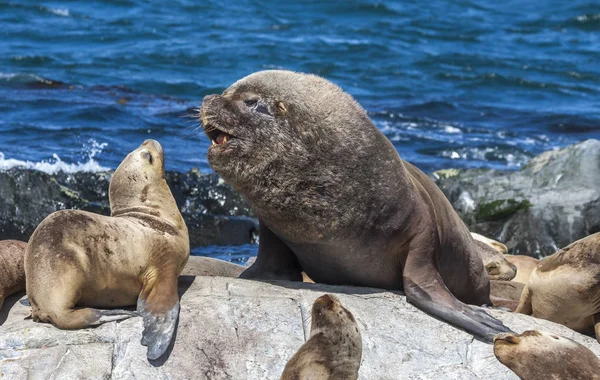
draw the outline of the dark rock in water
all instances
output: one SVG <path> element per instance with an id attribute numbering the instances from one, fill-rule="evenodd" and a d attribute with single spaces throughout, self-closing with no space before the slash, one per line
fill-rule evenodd
<path id="1" fill-rule="evenodd" d="M 63 209 L 79 209 L 106 215 L 111 214 L 107 195 L 112 172 L 86 173 L 61 173 L 53 175 L 33 170 L 19 169 L 12 169 L 0 173 L 0 239 L 17 239 L 27 241 L 38 224 L 51 213 Z M 241 196 L 214 174 L 203 175 L 195 169 L 187 173 L 167 172 L 166 178 L 188 227 L 192 246 L 209 245 L 239 245 L 253 242 L 257 231 L 257 223 L 251 210 Z"/>
<path id="2" fill-rule="evenodd" d="M 542 257 L 553 253 L 558 249 L 590 234 L 600 231 L 600 140 L 588 140 L 559 150 L 546 152 L 534 158 L 520 171 L 512 172 L 483 169 L 457 170 L 441 170 L 431 175 L 472 231 L 494 238 L 506 244 L 510 253 Z"/>

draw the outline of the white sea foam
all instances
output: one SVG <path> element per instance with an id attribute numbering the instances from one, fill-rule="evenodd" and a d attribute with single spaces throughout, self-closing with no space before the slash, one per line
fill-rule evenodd
<path id="1" fill-rule="evenodd" d="M 444 129 L 445 132 L 448 133 L 456 134 L 457 133 L 462 133 L 462 130 L 459 128 L 451 126 L 445 126 Z"/>
<path id="2" fill-rule="evenodd" d="M 87 161 L 83 162 L 70 163 L 62 161 L 58 154 L 53 154 L 53 160 L 43 160 L 39 162 L 25 161 L 12 158 L 6 158 L 4 153 L 0 151 L 0 171 L 15 168 L 21 168 L 37 170 L 50 174 L 55 174 L 59 172 L 71 173 L 80 172 L 96 172 L 105 171 L 111 169 L 100 165 L 94 158 L 108 145 L 105 143 L 99 143 L 91 138 L 85 146 L 88 156 Z"/>
<path id="3" fill-rule="evenodd" d="M 64 17 L 69 17 L 70 15 L 70 13 L 68 9 L 64 9 L 56 8 L 58 9 L 51 8 L 47 8 L 49 9 L 47 10 L 56 15 Z"/>

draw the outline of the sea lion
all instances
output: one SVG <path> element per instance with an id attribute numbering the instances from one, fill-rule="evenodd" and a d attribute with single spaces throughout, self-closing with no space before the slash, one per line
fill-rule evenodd
<path id="1" fill-rule="evenodd" d="M 32 316 L 35 321 L 49 322 L 61 329 L 77 329 L 138 315 L 143 316 L 144 326 L 142 344 L 148 346 L 148 359 L 156 359 L 165 352 L 171 340 L 179 313 L 179 300 L 177 290 L 178 276 L 183 269 L 189 256 L 189 240 L 187 228 L 164 177 L 164 154 L 161 145 L 153 140 L 146 140 L 141 146 L 128 155 L 113 174 L 109 189 L 111 217 L 77 210 L 66 210 L 55 212 L 42 221 L 31 236 L 25 255 L 27 293 L 32 309 Z M 137 311 L 99 309 L 122 307 L 137 304 Z"/>
<path id="2" fill-rule="evenodd" d="M 307 276 L 305 272 L 302 272 L 302 282 L 309 283 L 314 283 L 314 281 L 308 276 Z M 250 267 L 256 260 L 256 256 L 253 256 L 248 259 L 245 265 L 246 267 Z"/>
<path id="3" fill-rule="evenodd" d="M 500 334 L 494 340 L 494 353 L 497 359 L 516 374 L 523 380 L 565 380 L 569 379 L 590 380 L 600 380 L 600 359 L 590 350 L 584 346 L 570 339 L 544 332 L 534 331 L 527 331 L 521 334 Z"/>
<path id="4" fill-rule="evenodd" d="M 479 247 L 478 251 L 482 259 L 490 280 L 496 280 L 511 281 L 517 274 L 517 268 L 515 265 L 508 261 L 505 255 L 508 249 L 505 245 L 497 241 L 488 238 L 479 234 L 471 232 L 472 236 Z"/>
<path id="5" fill-rule="evenodd" d="M 532 272 L 524 289 L 516 312 L 525 314 L 562 324 L 576 331 L 586 334 L 595 334 L 597 339 L 600 343 L 600 232 L 577 241 L 549 256 L 541 260 L 537 266 Z"/>
<path id="6" fill-rule="evenodd" d="M 515 311 L 518 306 L 523 289 L 525 285 L 521 283 L 513 281 L 490 280 L 490 294 L 493 306 L 506 307 L 512 311 Z"/>
<path id="7" fill-rule="evenodd" d="M 505 255 L 505 258 L 517 268 L 517 272 L 515 277 L 511 280 L 525 284 L 527 283 L 531 273 L 537 266 L 539 262 L 539 260 L 529 256 L 521 255 Z"/>
<path id="8" fill-rule="evenodd" d="M 376 287 L 388 289 L 404 289 L 408 301 L 428 313 L 491 343 L 494 334 L 509 331 L 503 324 L 480 309 L 465 304 L 490 304 L 488 276 L 478 252 L 479 247 L 440 189 L 420 170 L 400 158 L 393 145 L 376 127 L 362 108 L 352 97 L 330 82 L 317 76 L 286 71 L 272 70 L 255 73 L 235 83 L 221 95 L 210 95 L 203 99 L 200 115 L 206 134 L 212 142 L 207 154 L 211 167 L 246 198 L 259 219 L 259 247 L 257 261 L 240 276 L 249 279 L 279 279 L 301 281 L 303 271 L 317 283 Z"/>
<path id="9" fill-rule="evenodd" d="M 0 311 L 1 309 L 5 298 L 15 293 L 25 290 L 25 274 L 23 260 L 24 262 L 24 255 L 27 244 L 23 242 L 15 240 L 5 240 L 0 242 Z"/>
<path id="10" fill-rule="evenodd" d="M 196 256 L 190 256 L 185 267 L 180 275 L 181 276 L 216 276 L 237 278 L 246 268 L 243 266 L 226 261 L 208 257 Z"/>
<path id="11" fill-rule="evenodd" d="M 351 312 L 346 309 L 340 302 L 338 298 L 330 294 L 325 294 L 317 299 L 313 304 L 310 337 L 287 363 L 281 376 L 281 380 L 309 379 L 313 380 L 342 379 L 348 380 L 357 379 L 362 357 L 362 340 L 357 324 Z"/>

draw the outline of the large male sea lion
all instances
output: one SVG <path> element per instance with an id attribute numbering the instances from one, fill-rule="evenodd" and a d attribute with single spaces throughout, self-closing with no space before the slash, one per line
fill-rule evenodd
<path id="1" fill-rule="evenodd" d="M 165 352 L 171 340 L 179 313 L 179 300 L 177 290 L 177 279 L 189 256 L 189 240 L 187 228 L 164 177 L 164 154 L 159 142 L 147 139 L 140 147 L 129 154 L 113 174 L 109 190 L 111 217 L 75 210 L 64 210 L 50 214 L 34 231 L 26 251 L 25 262 L 28 297 L 32 307 L 32 316 L 36 321 L 49 322 L 62 329 L 76 329 L 136 315 L 128 310 L 100 310 L 137 304 L 137 311 L 144 319 L 143 344 L 148 346 L 148 359 L 156 359 Z"/>
<path id="2" fill-rule="evenodd" d="M 600 233 L 596 233 L 573 243 L 550 256 L 541 260 L 536 268 L 532 272 L 524 289 L 516 312 L 530 315 L 562 324 L 578 332 L 596 335 L 596 339 L 600 342 Z"/>
<path id="3" fill-rule="evenodd" d="M 4 240 L 0 242 L 0 311 L 1 309 L 5 298 L 17 292 L 25 290 L 24 254 L 27 244 L 23 242 L 15 240 Z"/>
<path id="4" fill-rule="evenodd" d="M 284 369 L 281 380 L 309 379 L 314 380 L 341 379 L 348 380 L 357 379 L 362 357 L 362 340 L 357 324 L 351 312 L 346 309 L 334 295 L 326 294 L 317 299 L 313 304 L 310 337 L 299 349 L 293 357 L 289 360 Z"/>
<path id="5" fill-rule="evenodd" d="M 395 148 L 370 120 L 367 114 L 352 97 L 330 82 L 318 76 L 275 70 L 253 74 L 235 83 L 222 94 L 204 97 L 200 113 L 206 134 L 213 141 L 207 155 L 212 168 L 244 195 L 259 218 L 259 248 L 257 261 L 241 275 L 245 278 L 302 280 L 302 270 L 317 283 L 342 284 L 404 290 L 409 301 L 423 310 L 491 343 L 494 334 L 508 330 L 503 324 L 483 311 L 464 304 L 490 304 L 488 277 L 478 252 L 480 248 L 443 194 L 425 174 L 409 163 L 401 160 Z"/>
<path id="6" fill-rule="evenodd" d="M 521 334 L 500 334 L 494 340 L 494 353 L 499 361 L 514 372 L 523 380 L 600 380 L 600 359 L 590 350 L 584 346 L 567 338 L 539 331 L 527 331 Z"/>

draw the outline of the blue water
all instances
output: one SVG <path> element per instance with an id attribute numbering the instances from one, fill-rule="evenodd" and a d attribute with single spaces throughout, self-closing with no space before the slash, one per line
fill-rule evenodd
<path id="1" fill-rule="evenodd" d="M 199 123 L 191 116 L 204 95 L 222 91 L 234 81 L 259 69 L 283 68 L 314 73 L 334 81 L 355 96 L 404 157 L 425 171 L 453 167 L 485 167 L 517 169 L 538 153 L 589 138 L 600 138 L 600 2 L 587 0 L 505 1 L 411 1 L 401 2 L 345 1 L 153 1 L 130 0 L 126 1 L 0 1 L 0 169 L 21 165 L 47 171 L 99 170 L 116 167 L 123 157 L 148 137 L 160 140 L 167 154 L 167 169 L 185 171 L 195 167 L 210 172 L 205 156 L 209 141 L 195 130 Z M 227 250 L 214 255 L 230 255 Z"/>
<path id="2" fill-rule="evenodd" d="M 209 142 L 195 130 L 199 123 L 189 116 L 205 94 L 219 92 L 241 77 L 260 69 L 283 68 L 319 74 L 335 82 L 355 96 L 404 157 L 426 171 L 451 167 L 487 167 L 517 169 L 537 153 L 589 138 L 600 138 L 600 2 L 583 0 L 513 1 L 420 1 L 398 2 L 350 1 L 300 1 L 290 4 L 280 1 L 126 1 L 24 1 L 0 2 L 0 168 L 22 165 L 47 170 L 97 170 L 115 167 L 128 152 L 149 136 L 162 142 L 167 153 L 167 169 L 185 171 L 195 166 L 209 172 L 205 154 Z"/>

